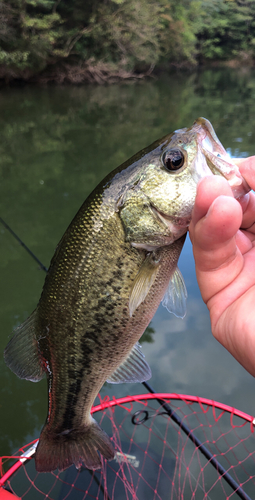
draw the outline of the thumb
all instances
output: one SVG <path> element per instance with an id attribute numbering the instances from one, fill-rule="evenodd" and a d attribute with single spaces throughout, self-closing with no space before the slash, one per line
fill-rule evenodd
<path id="1" fill-rule="evenodd" d="M 238 202 L 233 198 L 229 196 L 218 196 L 212 203 L 206 215 L 196 222 L 191 225 L 191 237 L 193 245 L 193 251 L 195 260 L 197 277 L 203 299 L 206 303 L 216 294 L 231 283 L 241 271 L 243 263 L 243 259 L 241 254 L 237 247 L 235 238 L 241 224 L 242 218 L 242 210 Z"/>

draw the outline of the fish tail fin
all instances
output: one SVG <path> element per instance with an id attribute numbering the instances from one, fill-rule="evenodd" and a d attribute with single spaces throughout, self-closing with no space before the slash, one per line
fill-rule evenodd
<path id="1" fill-rule="evenodd" d="M 61 471 L 67 468 L 73 464 L 78 468 L 84 466 L 93 470 L 101 468 L 102 464 L 100 455 L 97 453 L 97 449 L 107 460 L 113 459 L 115 454 L 113 446 L 109 437 L 101 428 L 93 418 L 90 423 L 79 428 L 68 431 L 58 434 L 48 431 L 47 423 L 42 431 L 36 451 L 35 460 L 35 467 L 38 472 L 50 472 L 57 469 Z"/>

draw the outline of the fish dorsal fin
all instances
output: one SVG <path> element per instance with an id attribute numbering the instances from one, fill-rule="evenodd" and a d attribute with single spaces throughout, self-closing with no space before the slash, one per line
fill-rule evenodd
<path id="1" fill-rule="evenodd" d="M 171 313 L 175 314 L 176 317 L 184 318 L 186 311 L 186 306 L 187 292 L 184 280 L 180 271 L 177 267 L 171 278 L 169 283 L 168 288 L 163 299 L 162 304 Z"/>
<path id="2" fill-rule="evenodd" d="M 142 264 L 140 269 L 134 280 L 131 291 L 129 301 L 129 306 L 130 318 L 134 312 L 144 300 L 149 292 L 149 291 L 155 280 L 158 270 L 159 264 L 159 260 L 156 260 L 154 253 L 150 253 L 145 259 Z"/>
<path id="3" fill-rule="evenodd" d="M 145 360 L 145 356 L 142 352 L 140 344 L 136 343 L 128 356 L 125 360 L 114 372 L 108 379 L 107 382 L 112 383 L 130 383 L 143 382 L 151 378 L 151 370 L 148 364 Z"/>
<path id="4" fill-rule="evenodd" d="M 36 311 L 34 311 L 27 319 L 26 321 L 14 330 L 14 334 L 4 351 L 4 356 L 7 366 L 20 378 L 30 380 L 36 382 L 42 379 L 45 373 L 40 363 L 38 351 L 37 342 L 35 335 L 35 327 L 34 323 L 35 321 Z"/>

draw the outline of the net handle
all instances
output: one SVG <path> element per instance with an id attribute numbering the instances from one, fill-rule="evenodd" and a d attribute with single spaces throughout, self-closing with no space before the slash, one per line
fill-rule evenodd
<path id="1" fill-rule="evenodd" d="M 29 447 L 27 451 L 22 454 L 19 458 L 8 470 L 0 479 L 0 486 L 1 488 L 4 484 L 22 465 L 25 462 L 35 454 L 35 452 L 39 439 L 37 439 L 37 440 L 33 442 L 32 446 Z"/>

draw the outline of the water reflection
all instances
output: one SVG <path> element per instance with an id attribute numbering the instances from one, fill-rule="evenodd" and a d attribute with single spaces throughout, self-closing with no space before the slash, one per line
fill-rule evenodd
<path id="1" fill-rule="evenodd" d="M 0 118 L 0 197 L 1 215 L 47 267 L 59 240 L 70 221 L 88 194 L 107 173 L 129 157 L 158 138 L 178 128 L 191 125 L 198 116 L 204 116 L 212 122 L 221 141 L 233 156 L 254 154 L 255 78 L 254 71 L 208 70 L 201 72 L 172 74 L 161 79 L 126 85 L 115 85 L 108 87 L 30 87 L 1 89 L 0 98 L 1 113 Z M 160 307 L 144 337 L 143 350 L 152 369 L 151 385 L 158 391 L 172 391 L 196 394 L 225 402 L 251 413 L 255 413 L 253 399 L 254 381 L 212 337 L 207 309 L 202 302 L 196 282 L 191 246 L 188 240 L 181 255 L 180 265 L 188 290 L 188 313 L 184 320 L 178 319 Z M 36 306 L 44 279 L 44 274 L 7 231 L 0 227 L 0 247 L 1 299 L 0 303 L 1 331 L 1 353 L 14 326 L 23 321 Z M 30 439 L 37 437 L 46 415 L 47 398 L 45 381 L 35 384 L 17 379 L 7 368 L 1 357 L 1 419 L 0 454 L 9 454 Z M 144 391 L 138 384 L 105 387 L 102 393 L 117 396 Z"/>
<path id="2" fill-rule="evenodd" d="M 144 332 L 142 336 L 139 341 L 140 345 L 141 344 L 145 343 L 143 342 L 154 343 L 155 339 L 154 338 L 154 334 L 156 333 L 154 328 L 150 325 L 149 325 Z"/>

